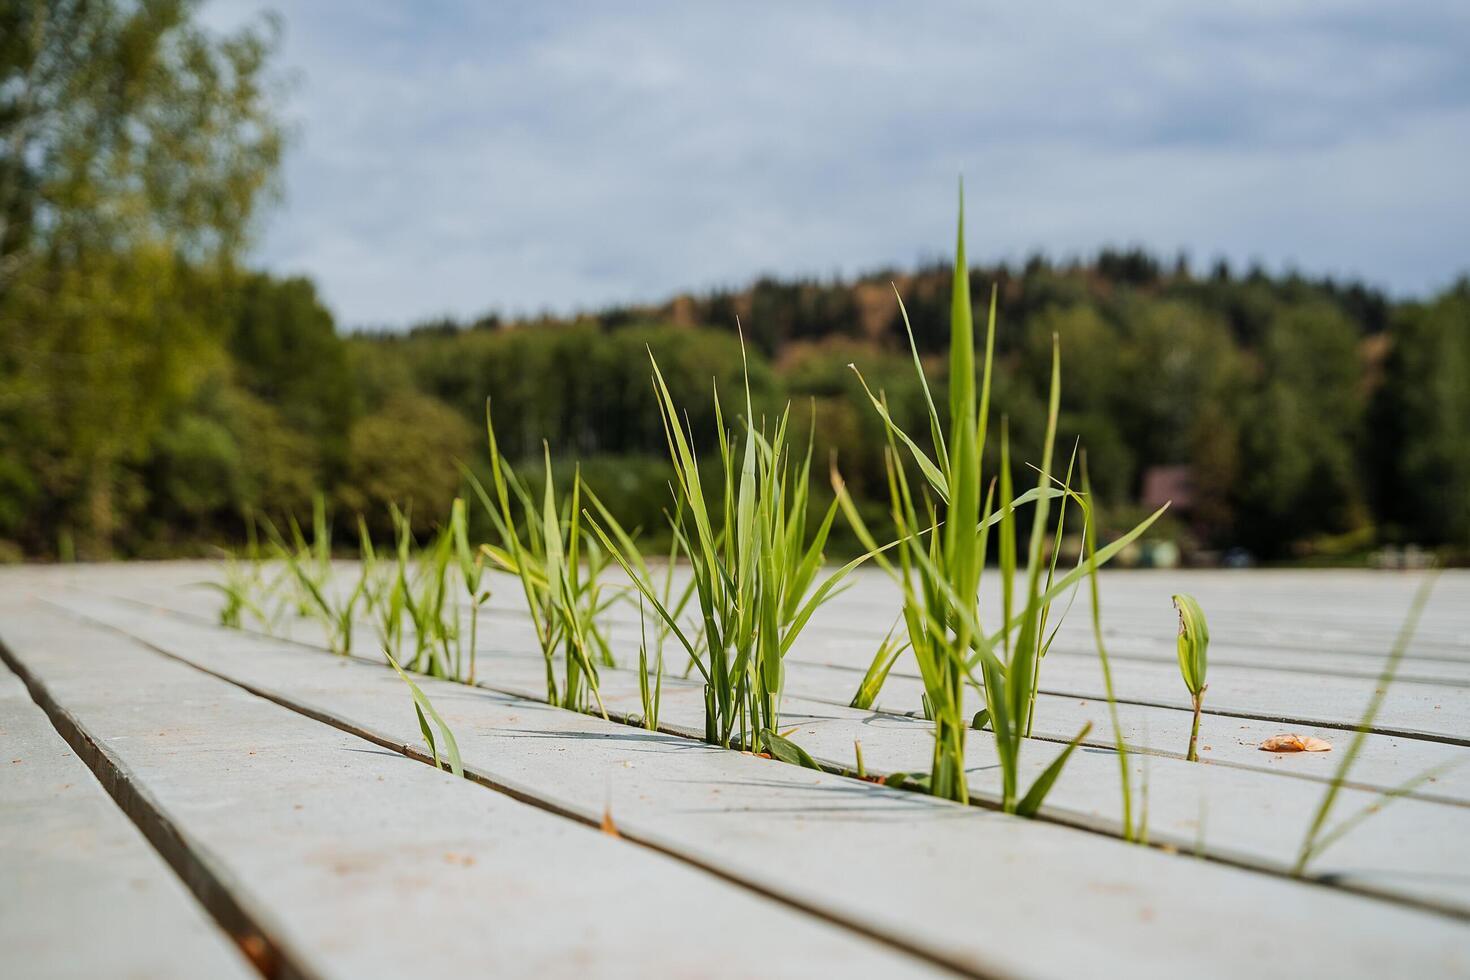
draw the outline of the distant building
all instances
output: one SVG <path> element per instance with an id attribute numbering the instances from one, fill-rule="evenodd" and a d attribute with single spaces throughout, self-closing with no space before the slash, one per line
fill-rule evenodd
<path id="1" fill-rule="evenodd" d="M 1195 499 L 1195 487 L 1191 467 L 1183 464 L 1151 466 L 1144 471 L 1141 494 L 1141 503 L 1146 509 L 1156 509 L 1166 503 L 1172 503 L 1171 511 L 1179 515 L 1187 514 L 1192 510 Z"/>

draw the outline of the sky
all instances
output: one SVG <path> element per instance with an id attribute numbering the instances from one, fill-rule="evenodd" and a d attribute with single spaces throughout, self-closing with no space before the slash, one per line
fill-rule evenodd
<path id="1" fill-rule="evenodd" d="M 283 28 L 277 64 L 287 83 L 281 106 L 291 133 L 281 200 L 262 223 L 251 261 L 277 273 L 310 275 L 342 326 L 401 328 L 430 318 L 588 310 L 618 302 L 659 302 L 680 292 L 744 284 L 765 273 L 832 277 L 942 257 L 951 253 L 957 178 L 964 177 L 971 260 L 1020 260 L 1038 250 L 1059 258 L 1092 255 L 1099 247 L 1141 245 L 1169 258 L 1184 249 L 1199 269 L 1216 259 L 1364 279 L 1397 295 L 1427 295 L 1470 270 L 1470 4 L 1462 0 L 1127 2 L 590 2 L 520 3 L 443 0 L 205 0 L 204 22 L 225 31 L 275 9 Z"/>

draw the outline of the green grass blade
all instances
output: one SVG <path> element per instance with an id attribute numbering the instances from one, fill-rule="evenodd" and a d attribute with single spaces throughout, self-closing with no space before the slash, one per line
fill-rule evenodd
<path id="1" fill-rule="evenodd" d="M 1037 778 L 1016 808 L 1016 814 L 1025 817 L 1035 816 L 1063 769 L 1070 756 L 1090 732 L 1092 725 L 1089 721 Z"/>
<path id="2" fill-rule="evenodd" d="M 1438 577 L 1437 570 L 1426 576 L 1412 599 L 1407 616 L 1399 632 L 1364 713 L 1304 836 L 1293 871 L 1297 875 L 1303 874 L 1309 861 L 1320 850 L 1319 839 L 1340 790 L 1351 770 L 1398 670 Z"/>
<path id="3" fill-rule="evenodd" d="M 463 777 L 463 768 L 458 746 L 451 729 L 434 708 L 427 696 L 397 662 L 385 647 L 384 655 L 397 674 L 409 687 L 421 727 L 433 753 L 436 768 L 440 766 L 439 755 L 429 728 L 424 719 L 425 714 L 430 717 L 439 730 L 443 739 L 450 770 L 457 777 Z"/>

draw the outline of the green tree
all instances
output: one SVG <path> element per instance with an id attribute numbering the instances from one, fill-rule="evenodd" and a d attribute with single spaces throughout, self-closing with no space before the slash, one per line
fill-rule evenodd
<path id="1" fill-rule="evenodd" d="M 1470 280 L 1463 280 L 1431 303 L 1410 305 L 1396 317 L 1390 329 L 1392 347 L 1385 368 L 1385 376 L 1374 405 L 1376 443 L 1385 478 L 1379 490 L 1381 511 L 1417 541 L 1470 549 Z"/>
<path id="2" fill-rule="evenodd" d="M 151 542 L 168 541 L 184 549 L 191 538 L 238 537 L 245 514 L 268 514 L 281 521 L 291 514 L 305 521 L 316 488 L 318 446 L 308 435 L 289 425 L 274 406 L 216 375 L 200 386 L 188 405 L 161 427 L 149 452 L 145 467 L 149 522 L 144 530 Z"/>
<path id="3" fill-rule="evenodd" d="M 354 410 L 354 392 L 345 345 L 336 331 L 332 315 L 318 300 L 313 283 L 303 278 L 277 279 L 259 273 L 247 276 L 239 286 L 229 345 L 239 381 L 253 394 L 277 408 L 290 425 L 314 439 L 320 456 L 312 466 L 319 482 L 326 483 L 339 475 L 347 454 L 347 436 Z"/>
<path id="4" fill-rule="evenodd" d="M 250 27 L 230 37 L 213 38 L 193 21 L 196 4 L 187 0 L 14 0 L 0 7 L 0 284 L 0 452 L 14 460 L 6 483 L 36 488 L 17 533 L 38 548 L 56 527 L 75 524 L 84 553 L 105 555 L 128 508 L 121 506 L 125 464 L 137 460 L 163 422 L 220 355 L 220 291 L 276 171 L 281 141 L 265 64 L 272 43 L 268 32 Z"/>
<path id="5" fill-rule="evenodd" d="M 1088 452 L 1090 479 L 1095 492 L 1106 501 L 1128 500 L 1135 480 L 1136 455 L 1123 436 L 1118 413 L 1126 399 L 1124 369 L 1128 356 L 1119 331 L 1092 305 L 1075 304 L 1045 308 L 1026 322 L 1022 337 L 1020 365 L 1038 404 L 1049 385 L 1053 337 L 1057 338 L 1061 353 L 1061 413 L 1058 426 L 1058 443 L 1068 454 L 1077 442 Z"/>
<path id="6" fill-rule="evenodd" d="M 351 428 L 346 478 L 337 491 L 338 501 L 349 512 L 361 513 L 378 535 L 392 533 L 388 514 L 389 504 L 411 509 L 414 529 L 422 532 L 444 522 L 463 481 L 458 465 L 484 452 L 481 436 L 458 412 L 438 400 L 422 394 L 406 393 L 394 397 L 383 407 L 358 419 Z"/>
<path id="7" fill-rule="evenodd" d="M 1252 386 L 1242 430 L 1240 482 L 1237 488 L 1241 538 L 1247 545 L 1266 555 L 1283 555 L 1291 543 L 1315 534 L 1337 533 L 1360 527 L 1367 519 L 1358 460 L 1365 408 L 1358 331 L 1334 306 L 1319 301 L 1282 306 L 1270 320 L 1260 353 L 1260 368 Z"/>

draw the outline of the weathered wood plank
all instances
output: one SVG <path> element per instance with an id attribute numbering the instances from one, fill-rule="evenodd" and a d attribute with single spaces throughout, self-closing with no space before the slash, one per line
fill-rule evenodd
<path id="1" fill-rule="evenodd" d="M 1270 773 L 1188 763 L 1171 758 L 1133 758 L 1133 778 L 1138 785 L 1150 782 L 1150 835 L 1157 841 L 1276 871 L 1290 869 L 1300 840 L 1324 789 L 1318 782 L 1275 779 Z M 1470 877 L 1441 875 L 1446 855 L 1470 868 L 1470 813 L 1419 799 L 1403 799 L 1356 830 L 1320 859 L 1313 872 L 1324 880 L 1340 881 L 1376 893 L 1470 911 Z M 868 764 L 874 772 L 926 771 L 932 746 L 927 725 L 892 718 L 879 725 L 870 714 L 788 696 L 785 715 L 789 724 L 802 723 L 799 740 L 817 758 L 836 766 L 851 765 L 853 740 L 862 739 Z M 1045 813 L 1055 819 L 1117 834 L 1121 821 L 1117 764 L 1110 751 L 1079 752 L 1048 800 Z M 533 660 L 512 658 L 483 667 L 487 685 L 528 697 L 541 697 L 544 691 L 541 666 Z M 979 799 L 998 799 L 999 780 L 991 735 L 976 731 L 969 736 L 970 786 Z M 679 695 L 680 684 L 666 682 L 665 726 L 695 738 L 703 732 L 703 698 L 696 689 Z M 631 714 L 641 711 L 635 676 L 609 671 L 604 678 L 604 701 Z M 66 599 L 68 606 L 154 633 L 163 626 L 125 607 L 112 611 L 83 599 Z M 1029 785 L 1057 750 L 1038 742 L 1024 760 L 1022 782 Z M 1330 778 L 1334 763 L 1331 755 L 1303 754 L 1288 758 L 1301 771 L 1313 766 L 1320 779 Z M 1377 792 L 1346 789 L 1340 797 L 1340 815 L 1378 803 Z M 245 640 L 227 635 L 216 641 L 235 648 Z M 1463 755 L 1464 749 L 1441 747 Z"/>
<path id="2" fill-rule="evenodd" d="M 200 977 L 245 978 L 258 976 L 226 933 L 221 930 L 63 740 L 17 678 L 0 663 L 0 921 L 0 974 L 18 978 L 139 977 L 192 979 Z M 0 620 L 0 639 L 8 631 Z"/>
<path id="3" fill-rule="evenodd" d="M 1185 762 L 1179 758 L 1130 757 L 1130 774 L 1137 792 L 1147 782 L 1150 839 L 1184 850 L 1284 873 L 1292 867 L 1298 846 L 1326 786 L 1319 782 L 1279 779 L 1270 773 Z M 1470 875 L 1442 874 L 1445 867 L 1470 867 L 1470 815 L 1464 808 L 1418 799 L 1401 799 L 1358 828 L 1315 861 L 1309 872 L 1318 880 L 1350 885 L 1368 892 L 1470 912 Z M 927 772 L 932 753 L 930 724 L 917 719 L 865 712 L 788 696 L 782 723 L 795 729 L 791 737 L 820 761 L 837 769 L 854 767 L 854 742 L 861 741 L 867 769 L 874 774 Z M 1041 811 L 1052 819 L 1117 835 L 1122 825 L 1118 765 L 1113 752 L 1099 748 L 1076 753 Z M 666 680 L 660 722 L 665 729 L 698 739 L 704 732 L 702 693 L 697 687 Z M 971 732 L 966 742 L 970 792 L 975 798 L 999 801 L 999 764 L 989 732 Z M 526 658 L 504 658 L 486 666 L 484 684 L 532 698 L 541 692 L 540 666 Z M 603 698 L 609 709 L 631 717 L 642 713 L 636 677 L 623 670 L 604 673 Z M 1035 779 L 1061 747 L 1037 741 L 1023 757 L 1022 786 Z M 1378 792 L 1346 788 L 1339 795 L 1337 818 L 1381 801 Z M 1292 757 L 1321 767 L 1322 754 Z"/>
<path id="4" fill-rule="evenodd" d="M 1259 610 L 1210 607 L 1214 630 L 1210 661 L 1215 665 L 1364 678 L 1376 678 L 1392 645 L 1399 625 L 1396 620 L 1388 631 L 1346 629 L 1336 620 L 1311 623 L 1296 615 L 1286 623 L 1263 617 Z M 816 631 L 840 644 L 870 649 L 894 621 L 899 597 L 883 580 L 859 574 L 852 589 L 819 612 L 813 622 Z M 1104 632 L 1114 659 L 1173 664 L 1175 617 L 1166 592 L 1160 594 L 1143 610 L 1104 600 Z M 1408 649 L 1400 675 L 1406 681 L 1470 685 L 1470 627 L 1467 623 L 1462 641 L 1446 645 L 1426 638 L 1422 625 Z M 158 601 L 179 590 L 181 581 L 197 581 L 219 570 L 190 566 L 187 575 L 171 566 L 164 582 L 151 577 L 116 580 L 115 589 L 145 601 Z M 1081 599 L 1061 624 L 1053 656 L 1094 658 L 1089 609 Z M 491 576 L 505 602 L 494 602 L 481 613 L 490 620 L 520 614 L 518 586 L 505 576 Z M 1104 574 L 1105 595 L 1129 595 L 1138 589 L 1133 574 Z M 611 606 L 605 613 L 606 621 L 626 627 L 637 627 L 637 605 Z M 1441 587 L 1435 599 L 1436 607 L 1460 601 L 1457 589 Z M 351 563 L 342 563 L 339 585 L 356 573 Z M 1372 599 L 1369 604 L 1387 605 L 1384 599 Z M 1462 600 L 1470 605 L 1470 589 Z"/>
<path id="5" fill-rule="evenodd" d="M 1430 769 L 1441 773 L 1411 791 L 1415 798 L 1460 804 L 1470 803 L 1470 766 L 1462 746 L 1377 732 L 1369 736 L 1353 772 L 1351 786 L 1387 793 Z M 1268 721 L 1206 712 L 1203 728 L 1203 759 L 1263 771 L 1324 781 L 1332 778 L 1337 757 L 1331 754 L 1279 755 L 1259 751 L 1262 740 L 1289 730 L 1341 743 L 1350 737 L 1346 731 L 1292 721 Z M 1187 704 L 1173 706 L 1119 702 L 1120 722 L 1129 748 L 1183 757 L 1192 716 Z M 1099 698 L 1056 695 L 1042 692 L 1037 700 L 1037 737 L 1068 741 L 1089 721 L 1095 728 L 1083 744 L 1107 750 L 1114 742 L 1106 702 Z M 789 694 L 842 706 L 849 701 L 862 675 L 859 668 L 809 663 L 793 657 L 787 661 L 786 689 Z M 480 634 L 484 653 L 518 654 L 535 647 L 527 620 L 519 615 L 486 619 Z M 878 701 L 877 710 L 918 716 L 922 689 L 909 664 L 896 667 Z M 147 595 L 160 607 L 210 621 L 213 609 L 208 595 L 158 587 L 130 592 Z M 279 631 L 294 641 L 321 646 L 324 635 L 317 621 L 285 619 Z M 627 663 L 636 647 L 637 635 L 625 629 L 614 635 L 614 647 Z M 357 632 L 355 649 L 371 657 L 377 641 L 373 629 L 363 625 Z M 670 675 L 679 673 L 679 657 L 670 656 Z M 978 695 L 971 693 L 972 712 L 981 706 Z"/>
<path id="6" fill-rule="evenodd" d="M 1355 729 L 1377 683 L 1372 679 L 1283 673 L 1210 664 L 1205 710 L 1217 714 L 1293 724 Z M 1390 688 L 1372 730 L 1387 734 L 1470 745 L 1470 688 L 1397 681 Z M 1182 709 L 1190 708 L 1188 693 L 1179 677 L 1177 665 L 1118 661 L 1112 662 L 1113 683 L 1119 700 Z M 1040 689 L 1049 694 L 1088 699 L 1104 697 L 1101 668 L 1096 658 L 1047 656 L 1040 667 Z M 809 642 L 798 641 L 788 658 L 793 661 L 865 669 L 873 649 L 813 637 Z M 901 659 L 902 670 L 912 672 L 913 666 Z"/>
<path id="7" fill-rule="evenodd" d="M 1412 797 L 1470 807 L 1470 752 L 1458 745 L 1382 734 L 1369 734 L 1353 768 L 1349 785 L 1385 793 L 1403 785 L 1419 774 L 1433 770 L 1442 773 L 1410 791 Z M 1259 750 L 1263 740 L 1289 731 L 1326 740 L 1341 750 L 1353 735 L 1340 729 L 1279 723 L 1207 714 L 1202 719 L 1200 750 L 1201 762 L 1227 765 L 1324 782 L 1332 779 L 1340 756 L 1331 753 L 1277 754 Z M 1192 721 L 1190 710 L 1124 703 L 1117 706 L 1123 737 L 1129 749 L 1184 759 Z M 1089 722 L 1095 727 L 1083 744 L 1108 749 L 1115 743 L 1107 701 L 1042 694 L 1037 699 L 1034 735 L 1054 741 L 1068 741 Z M 792 662 L 787 665 L 787 693 L 836 705 L 848 705 L 862 675 L 854 670 Z M 918 718 L 922 684 L 908 673 L 891 675 L 873 710 Z"/>
<path id="8" fill-rule="evenodd" d="M 1371 679 L 1227 667 L 1212 663 L 1205 710 L 1208 715 L 1266 722 L 1290 730 L 1313 727 L 1354 729 L 1376 683 Z M 1452 687 L 1401 680 L 1392 686 L 1373 730 L 1386 735 L 1470 745 L 1470 687 Z M 1184 711 L 1192 708 L 1174 663 L 1115 660 L 1112 668 L 1119 703 Z M 826 633 L 818 627 L 809 627 L 788 654 L 787 664 L 825 666 L 860 672 L 865 669 L 886 627 L 860 642 Z M 1096 656 L 1051 656 L 1046 657 L 1040 672 L 1040 693 L 1069 700 L 1102 700 L 1104 688 Z M 514 651 L 534 639 L 526 618 L 513 614 L 487 617 L 481 634 L 482 648 Z M 218 605 L 204 593 L 167 592 L 142 589 L 143 601 L 209 618 Z M 320 643 L 320 630 L 315 623 L 285 618 L 278 626 L 279 635 L 304 642 Z M 610 631 L 616 649 L 622 649 L 625 663 L 638 641 L 637 627 L 623 623 Z M 355 649 L 374 649 L 377 641 L 373 628 L 361 623 L 354 636 Z M 883 699 L 886 706 L 905 713 L 919 711 L 918 697 L 904 700 L 891 693 Z M 895 668 L 894 690 L 902 689 L 897 677 L 915 674 L 911 658 L 906 653 Z M 683 672 L 684 661 L 671 644 L 668 663 L 671 671 Z M 140 592 L 110 585 L 103 590 L 126 595 Z"/>
<path id="9" fill-rule="evenodd" d="M 972 968 L 1032 975 L 1119 974 L 1175 977 L 1182 960 L 1200 975 L 1331 973 L 1346 976 L 1422 967 L 1432 973 L 1465 969 L 1470 933 L 1462 922 L 1342 892 L 1133 846 L 1043 822 L 1027 821 L 754 758 L 454 684 L 425 680 L 423 686 L 455 729 L 467 765 L 485 780 L 594 820 L 608 799 L 622 832 L 805 905 L 817 905 L 882 935 L 900 935 Z M 183 659 L 389 743 L 415 743 L 414 724 L 383 669 L 123 607 L 90 600 L 92 612 Z"/>
<path id="10" fill-rule="evenodd" d="M 1197 596 L 1207 614 L 1244 631 L 1257 631 L 1277 639 L 1293 636 L 1315 647 L 1324 640 L 1371 652 L 1385 650 L 1400 627 L 1413 595 L 1424 579 L 1424 574 L 1318 570 L 1229 572 L 1178 570 L 1151 572 L 1105 570 L 1099 579 L 1105 614 L 1131 617 L 1133 621 L 1168 624 L 1171 617 L 1170 595 L 1183 591 Z M 1470 644 L 1470 571 L 1449 569 L 1440 575 L 1416 636 L 1416 646 L 1451 646 L 1463 653 Z M 897 607 L 897 592 L 881 573 L 869 572 L 855 578 L 854 587 L 839 597 L 830 609 L 881 618 L 881 612 Z M 998 582 L 991 569 L 983 592 L 984 612 L 993 619 L 998 612 Z"/>
<path id="11" fill-rule="evenodd" d="M 168 820 L 195 861 L 227 886 L 275 945 L 283 963 L 315 976 L 646 976 L 651 969 L 672 975 L 751 976 L 776 961 L 797 974 L 910 975 L 934 972 L 924 962 L 642 848 L 448 775 L 271 703 L 106 631 L 87 628 L 58 615 L 6 604 L 2 637 L 15 658 L 161 818 Z M 386 709 L 415 729 L 406 689 L 392 674 L 377 672 L 369 684 Z M 729 936 L 759 936 L 759 943 L 730 943 Z"/>

